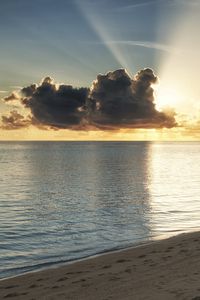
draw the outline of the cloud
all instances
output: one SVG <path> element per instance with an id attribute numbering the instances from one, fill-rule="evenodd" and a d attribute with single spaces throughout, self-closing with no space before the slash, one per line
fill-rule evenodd
<path id="1" fill-rule="evenodd" d="M 18 86 L 14 85 L 15 86 L 11 86 L 9 87 L 15 89 L 19 90 L 23 88 L 22 86 Z"/>
<path id="2" fill-rule="evenodd" d="M 25 117 L 19 113 L 15 110 L 12 111 L 8 114 L 10 115 L 3 115 L 2 118 L 2 124 L 1 128 L 7 130 L 14 130 L 18 129 L 25 128 L 31 125 L 31 116 Z"/>
<path id="3" fill-rule="evenodd" d="M 20 100 L 26 108 L 30 109 L 34 119 L 35 124 L 47 126 L 57 128 L 67 128 L 80 127 L 84 120 L 85 112 L 85 105 L 88 92 L 88 88 L 74 88 L 69 85 L 60 85 L 57 87 L 54 83 L 53 79 L 49 77 L 45 77 L 39 87 L 35 84 L 29 86 L 22 89 L 21 92 L 24 97 Z"/>
<path id="4" fill-rule="evenodd" d="M 156 110 L 154 100 L 154 91 L 151 85 L 157 83 L 157 78 L 151 69 L 147 68 L 138 72 L 133 79 L 127 73 L 123 68 L 103 75 L 99 74 L 90 89 L 86 87 L 76 88 L 70 85 L 60 84 L 55 84 L 53 79 L 49 77 L 44 78 L 40 84 L 32 84 L 26 87 L 22 88 L 18 94 L 13 93 L 9 96 L 4 98 L 4 102 L 15 103 L 17 101 L 22 105 L 28 114 L 28 117 L 23 116 L 20 111 L 12 110 L 9 115 L 2 115 L 2 129 L 12 129 L 23 128 L 32 125 L 40 128 L 51 129 L 94 130 L 117 130 L 120 128 L 160 128 L 165 127 L 170 128 L 177 125 L 175 119 L 174 113 L 170 113 L 160 112 Z"/>
<path id="5" fill-rule="evenodd" d="M 34 93 L 35 91 L 36 93 L 37 85 L 35 84 L 33 84 L 27 87 L 21 88 L 21 93 L 26 97 L 31 97 Z"/>
<path id="6" fill-rule="evenodd" d="M 7 102 L 17 100 L 19 99 L 19 95 L 15 92 L 12 92 L 12 94 L 6 97 L 4 97 L 4 101 Z"/>
<path id="7" fill-rule="evenodd" d="M 148 1 L 137 3 L 132 4 L 123 6 L 118 8 L 116 8 L 116 10 L 121 11 L 130 11 L 130 10 L 139 8 L 148 6 L 154 4 L 158 4 L 164 2 L 166 2 L 166 0 L 165 1 L 163 0 L 153 0 L 151 1 L 152 0 Z"/>
<path id="8" fill-rule="evenodd" d="M 112 41 L 96 42 L 94 43 L 103 44 L 107 44 L 105 45 L 114 44 L 123 45 L 136 46 L 141 47 L 158 50 L 167 52 L 171 53 L 178 54 L 181 52 L 180 50 L 174 47 L 164 44 L 153 42 L 146 41 L 128 40 L 120 40 L 116 41 Z"/>
<path id="9" fill-rule="evenodd" d="M 97 80 L 93 82 L 93 85 L 89 97 L 90 117 L 93 123 L 101 128 L 109 128 L 113 129 L 121 127 L 122 128 L 158 128 L 165 127 L 170 128 L 176 126 L 176 122 L 173 113 L 167 114 L 156 110 L 154 102 L 154 92 L 151 85 L 157 83 L 157 78 L 151 69 L 147 68 L 138 72 L 132 81 L 124 69 L 117 70 L 113 72 L 110 72 L 105 75 L 98 75 Z"/>

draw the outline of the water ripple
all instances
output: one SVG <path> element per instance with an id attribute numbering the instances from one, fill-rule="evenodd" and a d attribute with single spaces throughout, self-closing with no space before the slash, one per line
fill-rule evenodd
<path id="1" fill-rule="evenodd" d="M 0 149 L 0 278 L 7 277 L 48 266 L 52 264 L 73 260 L 114 249 L 122 248 L 155 238 L 163 234 L 171 235 L 183 231 L 191 231 L 200 228 L 200 190 L 199 186 L 200 170 L 200 143 L 161 143 L 139 142 L 122 143 L 116 142 L 86 142 L 82 143 L 66 142 L 15 142 L 11 143 L 1 142 Z"/>

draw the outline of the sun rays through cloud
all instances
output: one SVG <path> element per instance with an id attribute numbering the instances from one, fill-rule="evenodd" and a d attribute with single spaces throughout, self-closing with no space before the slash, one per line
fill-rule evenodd
<path id="1" fill-rule="evenodd" d="M 181 49 L 177 56 L 172 52 L 167 55 L 160 65 L 159 70 L 160 84 L 157 90 L 157 103 L 159 107 L 163 107 L 169 105 L 175 108 L 178 113 L 186 114 L 192 116 L 200 109 L 200 101 L 199 74 L 200 60 L 199 62 L 200 39 L 198 32 L 198 27 L 200 11 L 200 5 L 197 5 L 197 2 L 191 1 L 190 3 L 183 1 L 176 1 L 176 3 L 182 3 L 182 8 L 181 15 L 176 23 L 176 26 L 168 37 L 168 39 L 175 49 Z"/>
<path id="2" fill-rule="evenodd" d="M 198 58 L 200 46 L 200 39 L 197 34 L 198 22 L 200 7 L 196 1 L 187 2 L 179 0 L 173 1 L 151 1 L 139 3 L 122 7 L 115 8 L 115 10 L 121 10 L 122 13 L 132 9 L 140 9 L 146 6 L 162 4 L 171 7 L 179 5 L 179 13 L 175 14 L 170 21 L 172 25 L 166 24 L 164 25 L 170 27 L 166 35 L 161 37 L 162 29 L 157 36 L 157 40 L 153 41 L 143 40 L 125 40 L 121 32 L 121 28 L 117 26 L 117 21 L 111 24 L 109 18 L 109 14 L 103 14 L 99 13 L 100 10 L 98 5 L 91 5 L 91 1 L 84 1 L 76 0 L 77 6 L 99 37 L 101 41 L 92 41 L 88 43 L 102 44 L 106 46 L 115 58 L 119 65 L 127 70 L 129 74 L 133 75 L 134 71 L 132 66 L 136 64 L 137 60 L 132 53 L 129 57 L 128 53 L 135 51 L 135 48 L 145 48 L 150 51 L 154 51 L 157 58 L 157 63 L 158 75 L 160 79 L 158 87 L 155 88 L 155 94 L 158 108 L 161 109 L 166 106 L 176 109 L 179 114 L 184 113 L 189 111 L 192 115 L 196 111 L 197 107 L 196 103 L 200 94 L 197 81 L 198 79 L 198 68 L 200 63 Z M 157 28 L 162 22 L 158 17 L 157 24 Z M 116 39 L 116 31 L 119 38 L 121 34 L 121 39 Z"/>
<path id="3" fill-rule="evenodd" d="M 112 54 L 119 65 L 119 67 L 124 68 L 128 71 L 128 73 L 132 74 L 132 72 L 127 60 L 126 56 L 118 45 L 117 43 L 112 43 L 113 36 L 110 24 L 108 23 L 111 21 L 105 18 L 106 17 L 102 18 L 103 17 L 99 14 L 98 5 L 99 4 L 93 5 L 92 6 L 90 1 L 84 1 L 76 0 L 77 7 L 79 8 L 83 15 L 92 27 L 93 29 L 101 40 Z"/>
<path id="4" fill-rule="evenodd" d="M 200 24 L 200 0 L 109 0 L 67 0 L 49 1 L 47 10 L 41 0 L 27 3 L 22 11 L 16 2 L 12 3 L 13 10 L 8 15 L 8 4 L 2 2 L 0 12 L 2 23 L 0 30 L 2 37 L 2 54 L 0 58 L 0 64 L 2 71 L 0 75 L 0 98 L 4 101 L 0 102 L 1 117 L 3 116 L 4 128 L 26 128 L 36 124 L 38 119 L 56 130 L 83 130 L 91 131 L 92 125 L 100 131 L 113 129 L 113 135 L 121 129 L 121 123 L 128 132 L 137 128 L 161 131 L 167 130 L 168 126 L 155 127 L 148 117 L 148 126 L 144 125 L 146 111 L 142 109 L 140 113 L 141 119 L 133 124 L 129 121 L 134 117 L 129 115 L 130 111 L 139 110 L 137 103 L 141 90 L 145 91 L 146 102 L 143 108 L 147 107 L 150 113 L 154 112 L 156 124 L 163 124 L 163 113 L 169 114 L 174 117 L 170 133 L 187 128 L 199 130 L 200 126 L 200 99 L 199 70 L 200 37 L 198 31 Z M 46 83 L 38 82 L 42 78 L 51 78 L 55 78 L 56 83 L 50 82 L 48 88 L 51 92 L 51 104 L 48 100 L 47 111 L 43 109 L 43 105 L 35 95 L 28 101 L 21 96 L 25 87 L 37 86 L 37 91 L 43 90 Z M 65 104 L 70 111 L 68 123 L 66 125 L 64 111 L 59 107 L 62 117 L 55 115 L 54 98 L 59 99 L 59 105 L 67 98 L 74 101 Z M 136 84 L 140 71 L 145 72 L 145 77 L 150 69 L 156 77 L 156 81 L 147 82 L 142 80 L 142 84 Z M 153 100 L 153 105 L 148 107 L 148 99 Z M 38 15 L 38 6 L 41 1 L 40 11 L 41 15 Z M 36 102 L 41 104 L 36 112 Z M 32 114 L 26 115 L 27 107 Z M 96 111 L 91 112 L 95 102 Z M 82 102 L 78 102 L 83 91 Z M 121 121 L 115 124 L 120 115 Z M 16 16 L 15 9 L 18 10 L 19 16 Z M 1 12 L 7 12 L 6 18 Z M 26 29 L 23 22 L 27 22 Z M 96 91 L 92 92 L 95 85 Z"/>

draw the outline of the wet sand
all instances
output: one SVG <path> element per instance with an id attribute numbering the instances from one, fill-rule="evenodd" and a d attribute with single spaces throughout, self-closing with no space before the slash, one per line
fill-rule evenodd
<path id="1" fill-rule="evenodd" d="M 117 300 L 140 300 L 144 299 L 153 300 L 157 299 L 162 300 L 179 299 L 184 300 L 200 300 L 200 232 L 195 232 L 180 235 L 167 239 L 153 242 L 147 245 L 107 254 L 74 263 L 73 264 L 27 274 L 13 278 L 0 281 L 0 299 L 17 299 L 19 300 L 28 299 L 34 300 L 41 299 L 93 300 L 108 300 L 112 299 Z"/>

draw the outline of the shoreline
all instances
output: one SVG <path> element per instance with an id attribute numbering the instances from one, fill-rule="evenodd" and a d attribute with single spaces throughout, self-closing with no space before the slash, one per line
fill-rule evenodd
<path id="1" fill-rule="evenodd" d="M 103 251 L 98 252 L 91 255 L 86 256 L 72 260 L 66 261 L 50 262 L 45 264 L 30 266 L 34 268 L 31 270 L 24 271 L 24 272 L 9 276 L 0 278 L 0 284 L 1 282 L 2 281 L 7 280 L 19 277 L 24 275 L 28 275 L 34 273 L 40 272 L 42 271 L 55 269 L 84 261 L 109 254 L 114 254 L 119 252 L 133 249 L 146 245 L 146 246 L 156 242 L 183 234 L 189 233 L 185 231 L 179 231 L 179 233 L 173 235 L 167 234 L 162 234 L 158 236 L 154 237 L 151 238 L 153 239 L 145 240 L 141 241 L 131 245 L 123 247 L 118 247 L 114 248 L 106 249 Z M 30 267 L 28 266 L 27 266 L 28 269 Z"/>
<path id="2" fill-rule="evenodd" d="M 163 239 L 148 241 L 138 245 L 127 248 L 101 253 L 96 255 L 60 265 L 57 264 L 47 269 L 28 272 L 14 277 L 4 278 L 0 279 L 0 299 L 78 299 L 84 300 L 101 299 L 136 299 L 160 299 L 164 300 L 177 299 L 194 299 L 200 296 L 200 288 L 199 284 L 200 274 L 200 231 L 189 233 L 183 233 Z"/>

